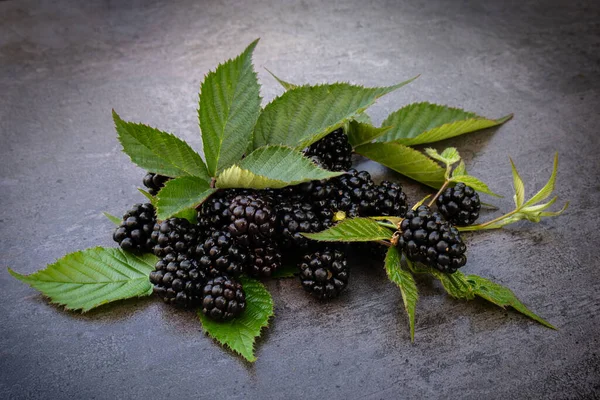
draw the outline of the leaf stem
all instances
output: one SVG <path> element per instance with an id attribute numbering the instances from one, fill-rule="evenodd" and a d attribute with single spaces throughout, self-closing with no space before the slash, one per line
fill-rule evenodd
<path id="1" fill-rule="evenodd" d="M 451 181 L 447 179 L 436 194 L 433 197 L 428 204 L 428 207 L 432 207 L 436 200 L 446 188 L 450 182 Z"/>

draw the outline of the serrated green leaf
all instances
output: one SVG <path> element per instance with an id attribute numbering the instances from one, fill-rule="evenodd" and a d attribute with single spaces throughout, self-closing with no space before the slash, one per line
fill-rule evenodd
<path id="1" fill-rule="evenodd" d="M 411 341 L 414 341 L 415 321 L 416 304 L 418 300 L 418 290 L 416 286 L 416 283 L 411 273 L 401 268 L 401 256 L 396 247 L 390 247 L 388 250 L 385 261 L 385 268 L 388 278 L 398 286 L 400 290 L 405 308 L 409 318 Z"/>
<path id="2" fill-rule="evenodd" d="M 525 206 L 527 204 L 526 202 L 523 208 L 521 210 L 522 213 L 535 212 L 542 211 L 548 208 L 554 204 L 557 200 L 558 198 L 559 197 L 555 196 L 549 202 L 542 204 L 529 206 Z"/>
<path id="3" fill-rule="evenodd" d="M 452 182 L 461 182 L 479 192 L 483 193 L 497 197 L 503 197 L 493 192 L 492 192 L 486 184 L 477 178 L 469 175 L 463 175 L 453 176 L 451 179 Z"/>
<path id="4" fill-rule="evenodd" d="M 272 188 L 279 188 L 313 180 L 329 179 L 344 173 L 328 171 L 318 167 L 307 158 L 299 151 L 285 146 L 265 146 L 254 151 L 238 164 L 225 170 L 218 176 L 216 184 L 218 188 L 253 188 L 257 189 Z"/>
<path id="5" fill-rule="evenodd" d="M 414 78 L 393 86 L 378 88 L 366 88 L 345 83 L 312 86 L 308 85 L 293 88 L 274 100 L 265 107 L 256 124 L 254 135 L 254 149 L 271 144 L 281 144 L 301 149 L 313 143 L 357 116 L 376 101 L 376 99 L 401 87 L 411 82 Z"/>
<path id="6" fill-rule="evenodd" d="M 148 171 L 171 177 L 186 176 L 196 176 L 209 180 L 207 168 L 199 154 L 194 151 L 186 142 L 173 135 L 145 125 L 123 121 L 113 109 L 113 117 L 119 140 L 123 147 L 123 151 L 128 155 L 135 164 Z"/>
<path id="7" fill-rule="evenodd" d="M 381 226 L 380 224 L 373 220 L 368 218 L 350 218 L 342 221 L 332 227 L 320 232 L 314 233 L 302 233 L 302 235 L 312 240 L 340 242 L 362 242 L 383 240 L 387 240 L 391 239 L 393 232 L 390 230 Z"/>
<path id="8" fill-rule="evenodd" d="M 523 204 L 525 195 L 525 191 L 524 184 L 511 158 L 510 160 L 513 177 L 513 184 L 515 192 L 514 199 L 517 208 L 520 208 Z"/>
<path id="9" fill-rule="evenodd" d="M 542 217 L 550 217 L 557 216 L 561 214 L 568 208 L 569 204 L 569 202 L 566 202 L 562 209 L 556 212 L 541 212 L 539 215 Z"/>
<path id="10" fill-rule="evenodd" d="M 106 212 L 103 212 L 104 216 L 106 217 L 117 226 L 121 224 L 123 221 L 122 219 L 110 214 Z"/>
<path id="11" fill-rule="evenodd" d="M 151 254 L 140 255 L 124 251 L 119 248 L 108 248 L 96 247 L 68 254 L 45 268 L 30 275 L 21 275 L 8 268 L 9 272 L 12 276 L 36 289 L 49 298 L 52 303 L 63 305 L 66 309 L 88 311 L 93 308 L 110 302 L 129 298 L 146 296 L 152 294 L 152 286 L 149 280 L 149 273 L 153 270 L 158 258 Z"/>
<path id="12" fill-rule="evenodd" d="M 270 69 L 265 68 L 270 75 L 286 90 L 289 90 L 294 89 L 298 87 L 298 85 L 291 83 L 285 81 L 276 76 L 274 73 L 269 70 Z"/>
<path id="13" fill-rule="evenodd" d="M 541 190 L 537 193 L 529 200 L 523 206 L 530 206 L 544 200 L 550 196 L 554 190 L 556 180 L 558 164 L 558 153 L 556 153 L 554 159 L 553 165 L 553 169 L 550 177 L 548 181 Z"/>
<path id="14" fill-rule="evenodd" d="M 460 160 L 460 156 L 456 148 L 451 147 L 445 149 L 440 155 L 437 150 L 432 148 L 425 148 L 425 152 L 428 156 L 445 164 L 446 165 L 452 165 Z"/>
<path id="15" fill-rule="evenodd" d="M 457 177 L 468 174 L 467 173 L 466 170 L 466 167 L 464 161 L 461 160 L 461 161 L 457 167 L 453 170 L 452 175 L 453 177 Z"/>
<path id="16" fill-rule="evenodd" d="M 366 112 L 362 112 L 358 114 L 353 120 L 354 121 L 365 124 L 372 125 L 373 125 L 371 118 Z M 383 129 L 387 129 L 387 127 L 385 128 L 380 128 Z"/>
<path id="17" fill-rule="evenodd" d="M 156 197 L 151 195 L 150 193 L 143 189 L 139 188 L 138 187 L 138 191 L 144 195 L 156 209 L 156 205 L 157 199 Z"/>
<path id="18" fill-rule="evenodd" d="M 197 177 L 179 177 L 179 178 L 168 180 L 158 194 L 157 207 L 157 219 L 163 220 L 171 217 L 179 213 L 186 212 L 186 209 L 192 208 L 202 203 L 202 201 L 212 194 L 216 190 L 210 188 L 210 184 L 206 181 Z"/>
<path id="19" fill-rule="evenodd" d="M 503 308 L 509 306 L 521 313 L 541 324 L 552 329 L 556 329 L 555 327 L 540 317 L 529 310 L 515 295 L 511 290 L 501 285 L 484 278 L 474 275 L 470 275 L 466 277 L 467 282 L 471 285 L 474 294 Z"/>
<path id="20" fill-rule="evenodd" d="M 353 148 L 371 142 L 378 137 L 384 134 L 391 128 L 385 127 L 381 128 L 375 127 L 368 123 L 363 123 L 355 120 L 351 120 L 349 124 L 349 128 L 347 132 L 349 142 Z"/>
<path id="21" fill-rule="evenodd" d="M 424 274 L 430 274 L 440 281 L 443 287 L 450 296 L 459 299 L 470 300 L 475 297 L 471 286 L 464 275 L 459 271 L 452 274 L 445 273 L 420 263 L 413 263 L 404 256 L 403 261 L 407 263 L 408 268 L 415 273 Z"/>
<path id="22" fill-rule="evenodd" d="M 210 176 L 216 176 L 218 172 L 240 160 L 251 140 L 251 135 L 260 113 L 260 88 L 257 77 L 252 65 L 252 53 L 259 39 L 249 45 L 241 55 L 218 66 L 216 70 L 207 74 L 201 86 L 201 91 L 198 114 L 208 171 Z"/>
<path id="23" fill-rule="evenodd" d="M 372 143 L 359 146 L 355 148 L 355 152 L 383 165 L 397 172 L 417 181 L 434 188 L 438 188 L 442 186 L 445 181 L 444 175 L 445 171 L 440 165 L 433 160 L 422 153 L 409 147 L 393 142 L 388 143 Z"/>
<path id="24" fill-rule="evenodd" d="M 246 309 L 241 316 L 232 320 L 225 322 L 218 322 L 207 317 L 200 311 L 198 313 L 204 331 L 210 336 L 218 342 L 244 357 L 247 361 L 252 362 L 257 361 L 254 352 L 254 346 L 256 338 L 260 335 L 262 329 L 268 326 L 268 321 L 274 314 L 273 305 L 273 301 L 270 294 L 264 286 L 257 280 L 241 277 L 240 280 L 243 286 L 246 297 Z"/>
<path id="25" fill-rule="evenodd" d="M 381 125 L 394 127 L 387 134 L 379 138 L 378 142 L 389 142 L 394 141 L 398 143 L 410 146 L 434 142 L 502 124 L 512 118 L 512 114 L 496 120 L 488 119 L 460 109 L 425 102 L 408 105 L 389 115 Z"/>

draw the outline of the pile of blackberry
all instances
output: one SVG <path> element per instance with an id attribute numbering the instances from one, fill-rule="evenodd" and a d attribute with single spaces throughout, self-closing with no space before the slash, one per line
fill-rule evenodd
<path id="1" fill-rule="evenodd" d="M 349 142 L 347 136 L 341 127 L 314 143 L 304 150 L 305 156 L 312 159 L 318 165 L 325 169 L 333 171 L 345 171 L 351 168 L 352 162 L 351 158 L 352 152 L 352 147 Z"/>

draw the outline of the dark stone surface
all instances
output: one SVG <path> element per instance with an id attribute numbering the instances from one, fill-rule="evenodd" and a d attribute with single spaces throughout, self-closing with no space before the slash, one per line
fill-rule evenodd
<path id="1" fill-rule="evenodd" d="M 517 1 L 331 2 L 187 1 L 105 1 L 5 1 L 0 3 L 0 265 L 0 398 L 92 399 L 136 398 L 467 398 L 595 398 L 600 390 L 600 287 L 597 232 L 600 201 L 599 117 L 600 25 L 598 1 Z M 263 66 L 293 82 L 350 81 L 367 85 L 388 85 L 422 73 L 419 80 L 380 101 L 369 111 L 376 123 L 405 103 L 425 100 L 457 106 L 494 118 L 513 112 L 516 118 L 495 132 L 477 133 L 438 145 L 457 145 L 471 171 L 507 197 L 493 201 L 504 211 L 511 209 L 511 181 L 508 155 L 516 161 L 530 193 L 548 178 L 554 151 L 561 155 L 557 194 L 572 204 L 566 215 L 537 224 L 522 223 L 502 231 L 467 236 L 470 249 L 466 273 L 475 273 L 509 286 L 525 303 L 560 329 L 552 332 L 514 312 L 501 310 L 478 300 L 468 303 L 450 299 L 437 284 L 423 278 L 416 322 L 416 342 L 411 344 L 400 295 L 381 270 L 357 260 L 349 291 L 341 299 L 323 305 L 305 296 L 295 279 L 268 283 L 276 303 L 276 317 L 257 346 L 258 361 L 252 366 L 229 354 L 203 335 L 194 314 L 173 310 L 150 298 L 106 306 L 84 315 L 62 311 L 7 274 L 6 266 L 28 274 L 69 252 L 97 245 L 111 246 L 111 224 L 100 211 L 118 214 L 142 198 L 135 189 L 144 174 L 120 151 L 109 112 L 114 107 L 124 118 L 147 123 L 175 133 L 201 148 L 196 119 L 197 93 L 201 77 L 220 62 L 237 54 L 256 37 L 262 37 L 254 57 L 266 102 L 282 91 Z M 402 178 L 369 161 L 358 164 L 381 177 Z M 413 202 L 425 192 L 417 184 L 406 183 Z"/>

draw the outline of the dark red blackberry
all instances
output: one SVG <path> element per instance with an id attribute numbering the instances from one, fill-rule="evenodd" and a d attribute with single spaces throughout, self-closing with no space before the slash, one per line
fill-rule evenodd
<path id="1" fill-rule="evenodd" d="M 248 247 L 261 244 L 273 237 L 275 234 L 277 226 L 276 221 L 277 218 L 275 210 L 273 209 L 265 196 L 260 196 L 258 193 L 249 195 L 240 195 L 232 199 L 229 209 L 230 218 L 229 231 L 234 239 L 242 245 Z"/>
<path id="2" fill-rule="evenodd" d="M 323 231 L 323 224 L 319 217 L 319 210 L 310 203 L 306 202 L 292 202 L 277 205 L 276 209 L 279 222 L 280 234 L 278 237 L 281 245 L 285 248 L 306 248 L 309 244 L 309 240 L 300 234 L 302 233 L 309 233 Z"/>
<path id="3" fill-rule="evenodd" d="M 249 262 L 247 272 L 249 275 L 257 277 L 270 277 L 275 271 L 281 267 L 282 261 L 282 255 L 276 242 L 271 240 L 249 250 Z"/>
<path id="4" fill-rule="evenodd" d="M 207 282 L 203 289 L 202 312 L 212 319 L 219 321 L 229 320 L 242 314 L 246 307 L 246 300 L 242 285 L 236 281 L 232 280 L 225 276 L 219 276 Z"/>
<path id="5" fill-rule="evenodd" d="M 230 233 L 226 231 L 212 231 L 206 239 L 198 244 L 193 252 L 195 257 L 209 274 L 214 277 L 226 274 L 226 275 L 236 277 L 245 271 L 249 261 L 248 250 L 244 247 L 235 242 Z"/>
<path id="6" fill-rule="evenodd" d="M 342 128 L 339 128 L 308 147 L 304 151 L 305 156 L 312 158 L 315 163 L 326 169 L 333 171 L 344 171 L 350 169 L 352 164 L 351 158 L 352 154 L 352 147 L 349 142 L 347 137 Z"/>
<path id="7" fill-rule="evenodd" d="M 300 278 L 303 288 L 319 299 L 329 299 L 337 297 L 341 291 L 347 287 L 349 275 L 349 270 L 345 255 L 342 251 L 327 247 L 326 248 L 313 252 L 304 255 L 299 265 L 300 273 Z"/>
<path id="8" fill-rule="evenodd" d="M 444 219 L 440 212 L 433 212 L 426 206 L 421 206 L 414 210 L 408 211 L 400 226 L 398 242 L 397 244 L 411 261 L 420 262 L 443 272 L 452 273 L 465 264 L 467 260 L 465 255 L 466 247 L 461 238 L 458 230 Z"/>
<path id="9" fill-rule="evenodd" d="M 144 204 L 136 204 L 124 214 L 122 223 L 115 230 L 113 234 L 113 239 L 118 242 L 121 248 L 132 251 L 137 250 L 145 252 L 151 252 L 154 244 L 151 238 L 152 231 L 156 221 L 155 212 L 154 207 L 149 203 Z"/>
<path id="10" fill-rule="evenodd" d="M 155 224 L 150 238 L 156 243 L 153 249 L 154 254 L 159 257 L 165 257 L 167 254 L 175 252 L 179 254 L 191 255 L 197 244 L 200 239 L 201 234 L 197 226 L 182 218 L 171 218 Z"/>
<path id="11" fill-rule="evenodd" d="M 203 288 L 207 280 L 205 272 L 195 259 L 190 259 L 182 254 L 170 253 L 156 263 L 154 271 L 150 273 L 150 281 L 154 285 L 153 292 L 160 297 L 167 303 L 184 307 L 191 307 L 200 305 L 202 300 Z"/>
<path id="12" fill-rule="evenodd" d="M 148 193 L 154 196 L 157 194 L 167 181 L 172 178 L 165 176 L 153 173 L 147 173 L 143 179 L 143 183 L 146 188 L 148 188 Z"/>
<path id="13" fill-rule="evenodd" d="M 480 199 L 478 193 L 472 188 L 463 183 L 459 183 L 453 187 L 445 189 L 436 201 L 439 212 L 450 222 L 455 225 L 461 226 L 465 226 L 473 224 L 479 216 L 481 205 Z"/>

